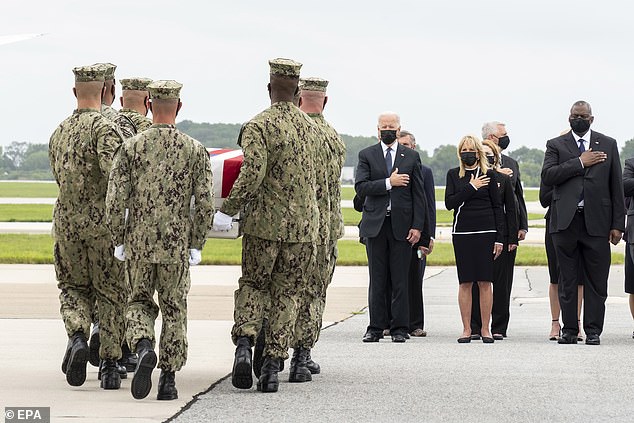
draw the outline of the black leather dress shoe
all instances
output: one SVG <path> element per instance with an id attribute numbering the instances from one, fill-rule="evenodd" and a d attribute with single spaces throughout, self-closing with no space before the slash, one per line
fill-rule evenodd
<path id="1" fill-rule="evenodd" d="M 372 342 L 379 342 L 379 340 L 383 338 L 382 334 L 379 334 L 371 332 L 366 332 L 366 333 L 363 338 L 363 342 L 367 342 L 365 343 Z"/>
<path id="2" fill-rule="evenodd" d="M 175 372 L 171 371 L 161 370 L 159 381 L 158 389 L 157 400 L 171 400 L 178 399 L 178 392 L 175 386 Z"/>
<path id="3" fill-rule="evenodd" d="M 577 335 L 575 334 L 571 334 L 563 333 L 559 339 L 557 340 L 558 344 L 577 344 Z"/>
<path id="4" fill-rule="evenodd" d="M 157 362 L 157 358 L 156 354 L 152 348 L 151 343 L 148 339 L 143 339 L 138 342 L 137 347 L 138 361 L 131 384 L 131 393 L 135 399 L 142 399 L 146 397 L 151 390 L 152 384 L 151 377 L 153 370 L 156 366 Z"/>
<path id="5" fill-rule="evenodd" d="M 85 382 L 86 376 L 86 366 L 89 359 L 89 348 L 85 336 L 82 332 L 76 332 L 70 340 L 71 345 L 66 368 L 66 378 L 68 383 L 72 386 L 81 386 Z"/>
<path id="6" fill-rule="evenodd" d="M 600 345 L 600 336 L 596 334 L 588 334 L 585 341 L 586 345 Z"/>
<path id="7" fill-rule="evenodd" d="M 398 343 L 402 343 L 406 342 L 406 339 L 404 335 L 400 333 L 396 333 L 392 335 L 391 334 L 392 342 Z"/>
<path id="8" fill-rule="evenodd" d="M 252 372 L 252 352 L 250 342 L 248 337 L 239 337 L 237 340 L 237 344 L 232 373 L 232 383 L 234 387 L 241 389 L 250 389 L 253 383 Z"/>

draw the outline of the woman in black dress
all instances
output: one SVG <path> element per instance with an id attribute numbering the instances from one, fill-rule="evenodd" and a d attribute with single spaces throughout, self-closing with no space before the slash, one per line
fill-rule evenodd
<path id="1" fill-rule="evenodd" d="M 462 336 L 458 340 L 459 344 L 471 342 L 471 323 L 472 283 L 477 282 L 480 290 L 481 328 L 482 340 L 486 343 L 494 343 L 490 329 L 492 300 L 493 261 L 501 254 L 503 243 L 504 221 L 497 179 L 497 173 L 487 167 L 487 160 L 483 150 L 482 143 L 476 136 L 465 136 L 459 142 L 457 151 L 461 166 L 448 170 L 445 197 L 446 209 L 454 211 L 452 237 L 459 282 L 459 291 L 458 300 L 463 326 Z"/>

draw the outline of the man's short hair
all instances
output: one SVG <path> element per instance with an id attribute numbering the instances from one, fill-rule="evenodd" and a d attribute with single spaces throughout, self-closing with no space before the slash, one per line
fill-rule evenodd
<path id="1" fill-rule="evenodd" d="M 498 126 L 505 126 L 505 124 L 501 122 L 495 121 L 491 121 L 493 122 L 487 122 L 483 125 L 482 130 L 482 138 L 485 139 L 489 138 L 490 135 L 494 135 L 497 134 L 498 128 Z"/>
<path id="2" fill-rule="evenodd" d="M 585 101 L 581 100 L 580 100 L 578 101 L 577 101 L 572 105 L 571 110 L 576 106 L 586 106 L 588 109 L 590 114 L 592 115 L 592 109 L 589 103 Z"/>
<path id="3" fill-rule="evenodd" d="M 404 130 L 402 130 L 401 129 L 399 138 L 406 137 L 404 136 L 409 136 L 410 139 L 413 146 L 417 145 L 416 144 L 416 140 L 414 134 L 411 133 L 411 132 Z"/>

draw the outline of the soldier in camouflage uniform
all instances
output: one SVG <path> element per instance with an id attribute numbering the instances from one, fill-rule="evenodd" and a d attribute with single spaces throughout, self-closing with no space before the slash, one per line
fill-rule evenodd
<path id="1" fill-rule="evenodd" d="M 300 80 L 300 109 L 311 117 L 319 129 L 319 145 L 317 157 L 318 168 L 316 192 L 320 216 L 321 216 L 315 269 L 311 274 L 311 280 L 300 304 L 300 309 L 295 327 L 294 351 L 290 371 L 290 382 L 302 382 L 311 380 L 311 374 L 320 373 L 320 366 L 311 359 L 310 351 L 318 339 L 321 328 L 327 290 L 333 275 L 337 257 L 337 240 L 344 235 L 344 226 L 341 211 L 340 178 L 345 156 L 345 146 L 335 129 L 325 120 L 322 113 L 327 100 L 326 91 L 328 81 L 317 78 L 308 78 Z"/>
<path id="2" fill-rule="evenodd" d="M 102 96 L 100 109 L 102 114 L 113 123 L 118 112 L 110 106 L 115 98 L 115 86 L 114 73 L 116 69 L 116 65 L 109 63 L 96 63 L 91 66 L 101 68 L 104 73 L 104 82 L 105 90 Z M 100 342 L 99 317 L 98 305 L 95 303 L 92 315 L 93 323 L 93 327 L 90 336 L 89 344 L 90 352 L 90 363 L 95 366 L 100 366 L 99 359 Z M 122 377 L 126 372 L 121 372 Z"/>
<path id="3" fill-rule="evenodd" d="M 305 289 L 308 282 L 308 274 L 313 265 L 319 216 L 315 196 L 315 166 L 316 130 L 310 118 L 291 103 L 297 88 L 301 64 L 287 59 L 270 60 L 270 78 L 269 91 L 272 105 L 243 126 L 239 142 L 244 154 L 244 163 L 230 194 L 214 217 L 214 230 L 228 230 L 231 226 L 232 216 L 247 207 L 240 226 L 243 231 L 242 274 L 235 296 L 234 321 L 232 340 L 237 345 L 231 383 L 237 388 L 246 389 L 252 387 L 252 346 L 261 326 L 265 306 L 269 304 L 264 363 L 257 387 L 264 392 L 276 392 L 279 386 L 278 375 L 282 361 L 288 357 L 288 348 L 292 335 L 292 325 L 296 319 L 299 293 Z"/>
<path id="4" fill-rule="evenodd" d="M 152 120 L 147 117 L 149 106 L 149 93 L 146 86 L 153 81 L 147 78 L 129 78 L 120 80 L 122 87 L 122 95 L 120 99 L 122 107 L 118 113 L 115 122 L 121 130 L 123 136 L 127 139 L 149 128 L 152 124 Z"/>
<path id="5" fill-rule="evenodd" d="M 105 86 L 106 90 L 102 100 L 101 112 L 105 117 L 114 122 L 117 116 L 117 111 L 111 106 L 116 98 L 116 88 L 115 71 L 117 66 L 111 63 L 98 63 L 92 66 L 97 66 L 103 68 L 105 72 Z"/>
<path id="6" fill-rule="evenodd" d="M 175 385 L 175 372 L 181 369 L 187 358 L 187 296 L 190 286 L 189 266 L 199 264 L 213 212 L 211 163 L 207 152 L 202 144 L 176 129 L 175 118 L 181 106 L 180 95 L 181 84 L 174 81 L 156 81 L 147 86 L 151 95 L 154 124 L 147 130 L 126 141 L 115 158 L 108 188 L 107 203 L 108 224 L 116 245 L 115 253 L 119 259 L 126 260 L 126 268 L 132 289 L 126 316 L 127 324 L 126 338 L 131 348 L 138 353 L 138 361 L 131 386 L 132 396 L 137 399 L 145 398 L 151 390 L 151 374 L 157 362 L 154 327 L 160 306 L 163 321 L 159 347 L 160 357 L 157 365 L 161 369 L 157 400 L 172 400 L 178 397 Z M 155 290 L 158 294 L 159 306 L 152 300 Z"/>
<path id="7" fill-rule="evenodd" d="M 60 310 L 69 338 L 67 350 L 62 363 L 62 369 L 70 386 L 79 386 L 84 383 L 89 352 L 86 337 L 90 330 L 91 317 L 96 299 L 102 324 L 99 355 L 105 361 L 100 386 L 105 389 L 119 389 L 120 381 L 115 362 L 121 355 L 120 347 L 123 335 L 123 311 L 125 282 L 123 267 L 113 257 L 113 245 L 105 224 L 105 200 L 109 173 L 113 157 L 123 141 L 114 124 L 99 113 L 104 87 L 104 73 L 102 69 L 92 66 L 74 68 L 75 80 L 75 91 L 78 107 L 73 114 L 61 123 L 52 135 L 49 144 L 49 157 L 52 171 L 59 187 L 59 194 L 54 208 L 53 223 L 55 269 L 60 290 Z"/>

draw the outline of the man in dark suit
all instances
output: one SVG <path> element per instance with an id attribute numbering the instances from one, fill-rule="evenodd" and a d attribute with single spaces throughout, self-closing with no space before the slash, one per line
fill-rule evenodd
<path id="1" fill-rule="evenodd" d="M 629 294 L 629 306 L 632 317 L 634 318 L 634 200 L 634 158 L 625 160 L 625 167 L 623 173 L 623 183 L 625 199 L 625 203 L 627 208 L 627 216 L 626 229 L 623 238 L 626 242 L 625 261 L 625 292 Z M 632 335 L 634 339 L 634 332 Z"/>
<path id="2" fill-rule="evenodd" d="M 425 222 L 423 232 L 418 247 L 412 249 L 409 269 L 408 282 L 409 309 L 410 315 L 409 332 L 411 336 L 420 337 L 424 337 L 428 334 L 424 329 L 424 315 L 423 282 L 426 265 L 426 257 L 433 252 L 433 245 L 436 226 L 436 214 L 435 191 L 433 175 L 431 168 L 421 164 L 421 168 L 424 186 L 424 192 L 427 206 Z M 398 139 L 399 144 L 412 149 L 416 150 L 416 140 L 414 135 L 407 131 L 401 130 Z"/>
<path id="3" fill-rule="evenodd" d="M 411 248 L 419 242 L 425 220 L 426 208 L 419 153 L 398 144 L 397 139 L 400 129 L 400 119 L 397 114 L 390 112 L 381 114 L 378 121 L 378 135 L 381 142 L 360 151 L 355 180 L 355 191 L 360 198 L 365 197 L 360 228 L 360 236 L 367 238 L 367 251 L 370 271 L 369 302 L 370 323 L 363 339 L 364 342 L 377 342 L 382 336 L 383 329 L 389 326 L 393 342 L 404 342 L 409 328 L 408 279 L 408 271 L 411 254 Z M 389 322 L 385 298 L 388 283 L 392 290 L 391 312 L 393 319 Z"/>
<path id="4" fill-rule="evenodd" d="M 569 120 L 572 131 L 547 142 L 541 177 L 544 184 L 553 186 L 549 231 L 552 237 L 560 269 L 559 280 L 559 298 L 564 326 L 562 335 L 558 342 L 562 344 L 576 343 L 578 331 L 577 312 L 577 269 L 580 257 L 585 270 L 584 309 L 583 327 L 586 334 L 586 344 L 599 345 L 604 322 L 607 282 L 611 259 L 609 241 L 615 245 L 620 241 L 625 225 L 624 193 L 621 176 L 621 168 L 617 144 L 614 139 L 590 130 L 593 119 L 590 105 L 584 101 L 577 101 L 571 108 Z"/>

